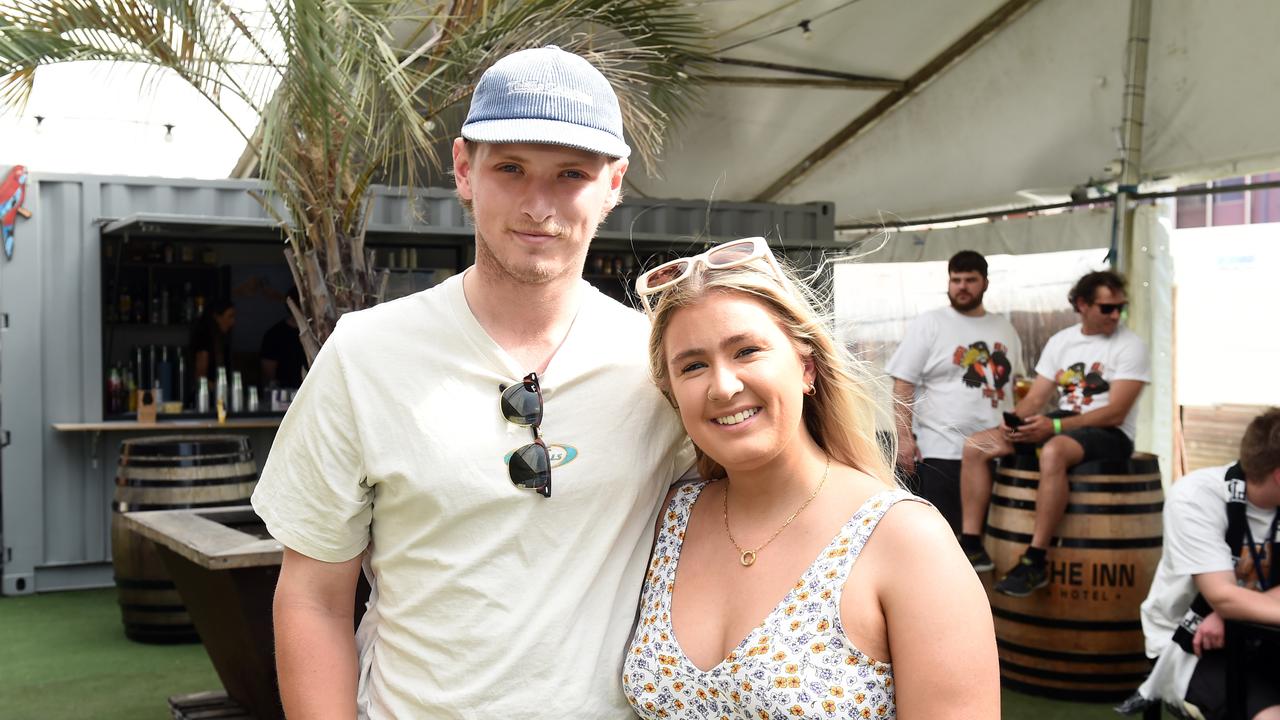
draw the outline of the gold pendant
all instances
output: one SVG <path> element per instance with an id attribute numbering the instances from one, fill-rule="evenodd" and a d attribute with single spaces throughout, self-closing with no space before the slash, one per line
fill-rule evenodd
<path id="1" fill-rule="evenodd" d="M 746 550 L 741 553 L 740 561 L 743 566 L 746 567 L 753 565 L 756 560 L 756 551 L 752 550 Z"/>

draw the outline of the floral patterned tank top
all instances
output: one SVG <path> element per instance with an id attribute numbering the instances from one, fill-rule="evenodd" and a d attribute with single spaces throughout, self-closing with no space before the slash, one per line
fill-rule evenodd
<path id="1" fill-rule="evenodd" d="M 876 525 L 890 507 L 900 501 L 918 498 L 903 490 L 888 490 L 875 494 L 862 505 L 773 611 L 718 665 L 705 673 L 688 660 L 676 641 L 671 622 L 671 600 L 684 531 L 693 506 L 705 483 L 693 483 L 680 489 L 670 503 L 653 552 L 642 594 L 639 621 L 623 666 L 623 692 L 640 717 L 648 719 L 773 720 L 784 718 L 860 718 L 880 720 L 896 718 L 892 665 L 869 658 L 851 643 L 840 624 L 840 598 L 850 569 Z"/>

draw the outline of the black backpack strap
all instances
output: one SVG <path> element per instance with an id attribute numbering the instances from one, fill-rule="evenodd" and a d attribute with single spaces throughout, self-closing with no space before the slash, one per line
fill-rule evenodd
<path id="1" fill-rule="evenodd" d="M 1228 469 L 1225 477 L 1228 487 L 1229 495 L 1226 509 L 1228 521 L 1228 525 L 1225 538 L 1232 553 L 1233 563 L 1238 562 L 1247 528 L 1246 501 L 1247 503 L 1245 477 L 1238 461 Z"/>

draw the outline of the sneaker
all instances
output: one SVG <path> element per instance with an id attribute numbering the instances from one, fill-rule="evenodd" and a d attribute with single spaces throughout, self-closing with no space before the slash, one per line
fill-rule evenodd
<path id="1" fill-rule="evenodd" d="M 1036 565 L 1023 555 L 1018 562 L 994 587 L 997 592 L 1014 597 L 1027 597 L 1034 591 L 1048 585 L 1048 577 L 1044 567 Z"/>
<path id="2" fill-rule="evenodd" d="M 976 572 L 986 572 L 994 570 L 994 565 L 992 560 L 984 548 L 980 548 L 973 552 L 966 553 L 967 558 Z"/>

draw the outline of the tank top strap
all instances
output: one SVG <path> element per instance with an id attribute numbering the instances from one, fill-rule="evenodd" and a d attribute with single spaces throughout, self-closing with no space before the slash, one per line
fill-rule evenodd
<path id="1" fill-rule="evenodd" d="M 835 587 L 843 587 L 847 579 L 852 566 L 876 527 L 887 511 L 901 501 L 925 502 L 905 489 L 889 489 L 877 493 L 868 498 L 841 529 L 831 544 L 819 559 L 824 577 L 833 581 Z"/>
<path id="2" fill-rule="evenodd" d="M 664 509 L 651 557 L 647 575 L 647 587 L 659 592 L 672 586 L 674 582 L 674 576 L 686 528 L 693 506 L 708 481 L 697 481 L 686 484 L 679 488 Z"/>

